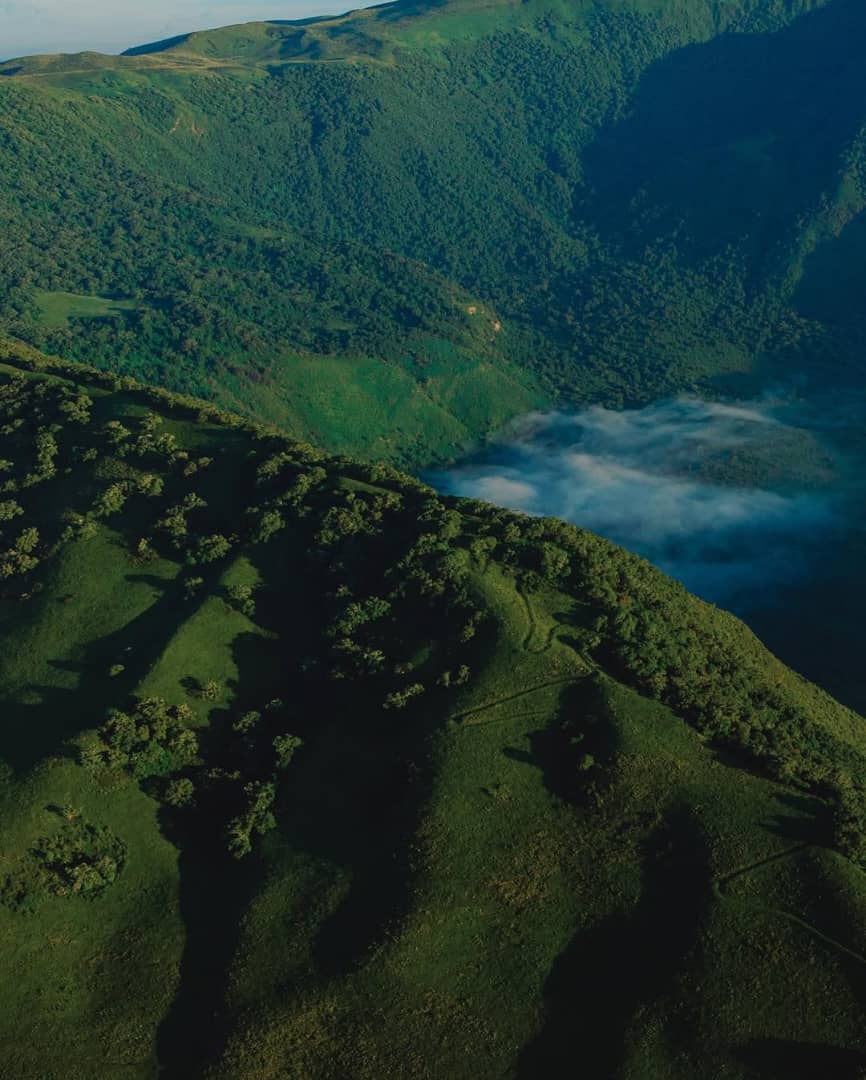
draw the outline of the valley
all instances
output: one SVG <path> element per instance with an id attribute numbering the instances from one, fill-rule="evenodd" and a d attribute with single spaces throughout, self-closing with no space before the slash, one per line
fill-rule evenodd
<path id="1" fill-rule="evenodd" d="M 866 9 L 856 0 L 402 0 L 334 17 L 253 23 L 185 34 L 113 55 L 29 56 L 0 63 L 0 949 L 0 1073 L 21 1080 L 408 1080 L 588 1077 L 600 1080 L 859 1080 L 866 1072 L 866 677 L 863 673 L 866 278 Z"/>
<path id="2" fill-rule="evenodd" d="M 43 350 L 216 400 L 330 448 L 418 469 L 472 448 L 511 417 L 541 405 L 637 405 L 683 391 L 714 394 L 799 375 L 857 386 L 861 328 L 857 295 L 863 195 L 860 41 L 866 32 L 861 6 L 848 0 L 770 5 L 691 0 L 687 19 L 664 4 L 450 3 L 426 6 L 406 2 L 301 26 L 262 23 L 195 35 L 117 57 L 27 58 L 0 66 L 5 264 L 0 301 L 0 329 Z M 44 296 L 79 296 L 59 319 Z M 827 291 L 828 265 L 841 286 Z"/>

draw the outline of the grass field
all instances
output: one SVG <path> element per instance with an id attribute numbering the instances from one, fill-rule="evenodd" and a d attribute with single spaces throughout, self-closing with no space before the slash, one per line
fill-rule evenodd
<path id="1" fill-rule="evenodd" d="M 71 804 L 116 831 L 130 849 L 122 884 L 98 900 L 54 900 L 28 918 L 0 909 L 13 976 L 3 993 L 6 1056 L 21 1077 L 181 1075 L 214 1044 L 200 1002 L 233 1019 L 214 1076 L 383 1076 L 472 1075 L 555 1075 L 578 1047 L 612 1077 L 732 1076 L 731 1044 L 750 1062 L 767 1042 L 860 1045 L 860 1000 L 849 978 L 866 964 L 866 893 L 850 865 L 815 842 L 814 806 L 720 758 L 667 711 L 602 678 L 568 641 L 574 601 L 556 593 L 522 594 L 493 567 L 475 579 L 499 626 L 482 673 L 442 727 L 440 716 L 372 755 L 368 733 L 325 718 L 316 746 L 281 802 L 278 831 L 266 841 L 261 866 L 242 883 L 201 882 L 160 831 L 155 805 L 130 782 L 103 787 L 70 761 L 52 757 L 8 786 L 4 854 L 17 851 L 52 826 L 51 806 Z M 160 608 L 161 591 L 123 571 L 126 587 L 107 590 L 114 540 L 107 534 L 65 558 L 51 596 L 62 621 L 42 620 L 19 654 L 7 658 L 3 685 L 16 687 L 31 728 L 36 684 L 41 707 L 63 715 L 65 735 L 93 723 L 108 678 L 56 669 L 60 641 L 66 655 L 94 656 L 105 638 L 135 641 L 135 623 Z M 183 699 L 185 678 L 216 679 L 225 690 L 199 717 L 230 706 L 239 686 L 232 646 L 253 636 L 265 679 L 268 636 L 219 599 L 219 586 L 202 602 L 164 612 L 147 633 L 154 659 L 135 692 Z M 565 763 L 563 723 L 605 770 L 583 790 Z M 202 961 L 201 926 L 231 944 Z M 251 581 L 253 564 L 244 561 L 225 572 L 230 580 Z M 47 1009 L 53 1018 L 50 1049 L 38 1030 Z M 103 574 L 82 573 L 84 560 L 97 559 Z M 75 608 L 58 600 L 74 588 Z"/>
<path id="2" fill-rule="evenodd" d="M 443 504 L 413 481 L 299 448 L 269 458 L 275 439 L 127 387 L 88 386 L 92 419 L 84 424 L 79 384 L 27 370 L 18 389 L 32 425 L 53 417 L 67 471 L 17 493 L 47 536 L 53 512 L 105 498 L 106 485 L 139 484 L 143 470 L 163 469 L 166 493 L 139 497 L 55 549 L 22 595 L 6 582 L 2 596 L 0 938 L 7 961 L 0 992 L 3 1069 L 18 1080 L 319 1078 L 573 1076 L 578 1063 L 590 1076 L 656 1080 L 857 1077 L 866 1060 L 862 1015 L 866 946 L 866 880 L 857 865 L 828 846 L 828 805 L 806 786 L 771 780 L 758 761 L 700 734 L 673 710 L 625 686 L 633 675 L 597 643 L 597 598 L 591 589 L 517 570 L 520 531 L 539 524 L 472 503 Z M 156 696 L 187 708 L 184 723 L 198 736 L 198 818 L 179 818 L 156 776 L 88 767 L 83 752 L 110 708 Z M 674 595 L 688 613 L 692 656 L 707 624 L 720 630 L 715 647 L 726 664 L 736 643 L 764 662 L 757 670 L 819 718 L 803 737 L 830 740 L 841 763 L 863 752 L 862 722 L 770 660 L 742 626 L 679 592 L 665 579 L 586 535 L 598 561 L 585 564 L 596 583 L 620 557 L 619 596 Z M 231 858 L 210 828 L 207 780 L 246 779 L 259 751 L 247 735 L 255 709 L 271 710 L 304 744 L 276 787 L 272 821 L 243 860 Z M 387 596 L 395 621 L 384 637 L 356 640 L 403 650 L 399 670 L 427 688 L 405 711 L 383 707 L 376 680 L 322 667 L 364 605 Z M 39 851 L 85 824 L 109 836 L 123 858 L 110 886 L 90 895 L 26 887 Z M 192 493 L 205 497 L 209 527 L 227 533 L 278 504 L 289 519 L 273 538 L 239 542 L 218 561 L 195 562 L 196 537 L 175 549 L 159 540 L 169 505 Z M 460 579 L 466 610 L 484 614 L 476 635 L 456 654 L 440 619 L 435 583 Z M 399 515 L 371 533 L 358 505 Z M 406 530 L 435 561 L 415 564 L 403 544 Z M 34 441 L 15 424 L 7 435 L 25 458 Z M 87 457 L 87 440 L 104 449 L 107 431 L 124 450 Z M 157 546 L 142 559 L 140 536 Z M 267 479 L 289 467 L 281 488 Z M 467 667 L 456 683 L 454 654 Z M 296 501 L 269 503 L 275 490 Z M 14 364 L 0 373 L 7 390 Z"/>
<path id="3" fill-rule="evenodd" d="M 42 324 L 47 328 L 58 328 L 70 326 L 70 320 L 77 318 L 94 319 L 111 318 L 135 311 L 136 307 L 135 301 L 95 296 L 89 296 L 63 292 L 38 291 L 34 298 L 39 311 Z"/>

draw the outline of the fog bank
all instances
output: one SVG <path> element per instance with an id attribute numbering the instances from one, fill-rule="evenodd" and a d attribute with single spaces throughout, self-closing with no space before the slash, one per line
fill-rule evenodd
<path id="1" fill-rule="evenodd" d="M 486 454 L 431 478 L 440 490 L 488 501 L 537 515 L 556 516 L 601 534 L 642 555 L 700 595 L 740 611 L 748 610 L 764 591 L 800 579 L 839 523 L 827 472 L 828 466 L 810 433 L 782 419 L 786 411 L 769 403 L 723 404 L 682 397 L 623 413 L 595 406 L 575 413 L 533 413 L 511 427 Z"/>

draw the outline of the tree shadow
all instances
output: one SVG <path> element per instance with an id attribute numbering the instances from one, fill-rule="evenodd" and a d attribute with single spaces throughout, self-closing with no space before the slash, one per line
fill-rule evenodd
<path id="1" fill-rule="evenodd" d="M 628 1029 L 637 1010 L 673 991 L 682 964 L 695 945 L 710 895 L 708 858 L 702 840 L 685 807 L 673 807 L 664 824 L 652 832 L 643 850 L 640 899 L 631 911 L 613 914 L 593 929 L 579 932 L 554 964 L 543 989 L 548 1013 L 543 1028 L 520 1052 L 517 1075 L 524 1079 L 573 1076 L 575 1055 L 592 1064 L 593 1076 L 614 1078 L 621 1072 Z M 687 1024 L 683 1013 L 677 1023 Z"/>
<path id="2" fill-rule="evenodd" d="M 157 1053 L 160 1064 L 160 1075 L 170 1080 L 187 1080 L 204 1074 L 208 1065 L 219 1057 L 230 1031 L 224 1007 L 227 978 L 240 936 L 243 915 L 261 882 L 264 867 L 254 854 L 240 863 L 230 857 L 224 847 L 203 829 L 178 834 L 176 823 L 164 811 L 161 816 L 164 829 L 179 847 L 180 913 L 186 932 L 177 992 L 157 1031 Z"/>
<path id="3" fill-rule="evenodd" d="M 709 862 L 703 840 L 686 807 L 672 806 L 661 825 L 653 814 L 643 824 L 651 830 L 642 848 L 640 898 L 631 910 L 616 911 L 592 929 L 579 931 L 556 960 L 543 988 L 547 1016 L 542 1028 L 520 1053 L 517 1075 L 522 1078 L 573 1076 L 575 1052 L 592 1065 L 593 1075 L 614 1078 L 622 1066 L 626 1032 L 638 1008 L 670 992 L 686 955 L 694 948 L 711 893 Z M 531 734 L 529 755 L 506 747 L 505 754 L 541 768 L 545 786 L 554 795 L 591 814 L 602 785 L 606 784 L 618 749 L 618 736 L 604 696 L 601 677 L 595 676 L 567 689 L 560 697 L 559 723 Z M 579 767 L 589 754 L 596 764 L 587 770 Z"/>
<path id="4" fill-rule="evenodd" d="M 40 699 L 35 703 L 4 702 L 3 757 L 18 775 L 25 774 L 49 754 L 57 753 L 62 744 L 87 728 L 99 726 L 109 708 L 123 708 L 136 687 L 158 661 L 166 645 L 182 623 L 194 613 L 201 602 L 185 600 L 180 583 L 156 577 L 143 578 L 129 575 L 126 580 L 143 580 L 161 590 L 161 595 L 146 609 L 120 629 L 88 645 L 80 661 L 50 660 L 51 667 L 79 675 L 78 686 L 69 689 L 33 683 L 24 689 L 24 696 Z M 112 675 L 111 670 L 115 665 L 122 669 Z"/>
<path id="5" fill-rule="evenodd" d="M 797 816 L 786 815 L 781 813 L 774 815 L 771 821 L 763 823 L 767 831 L 803 845 L 826 845 L 830 832 L 829 812 L 825 802 L 815 797 L 803 795 L 778 793 L 774 798 L 780 806 L 797 812 Z"/>
<path id="6" fill-rule="evenodd" d="M 294 849 L 320 857 L 341 868 L 350 880 L 349 889 L 335 910 L 319 926 L 313 946 L 313 959 L 320 976 L 333 977 L 353 971 L 364 962 L 372 948 L 402 919 L 409 907 L 411 874 L 411 845 L 423 807 L 429 798 L 431 769 L 424 743 L 435 721 L 415 716 L 406 732 L 389 720 L 371 731 L 369 725 L 361 738 L 336 726 L 323 733 L 306 763 L 305 771 L 289 791 L 280 827 Z M 323 800 L 323 776 L 327 794 Z"/>
<path id="7" fill-rule="evenodd" d="M 843 1047 L 775 1038 L 755 1038 L 735 1050 L 735 1057 L 743 1064 L 749 1067 L 762 1080 L 777 1080 L 781 1077 L 791 1080 L 859 1080 L 866 1069 L 866 1054 Z"/>

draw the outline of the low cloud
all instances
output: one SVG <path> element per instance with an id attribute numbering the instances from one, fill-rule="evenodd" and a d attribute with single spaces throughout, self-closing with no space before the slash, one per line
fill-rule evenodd
<path id="1" fill-rule="evenodd" d="M 745 611 L 763 590 L 799 580 L 839 521 L 829 487 L 802 484 L 803 471 L 794 460 L 800 449 L 799 430 L 778 418 L 772 404 L 727 405 L 682 397 L 637 410 L 620 412 L 594 407 L 574 413 L 531 414 L 518 423 L 486 455 L 433 478 L 440 490 L 490 501 L 532 514 L 559 517 L 596 532 L 644 556 L 706 598 Z M 742 482 L 743 469 L 755 473 L 754 482 Z"/>

